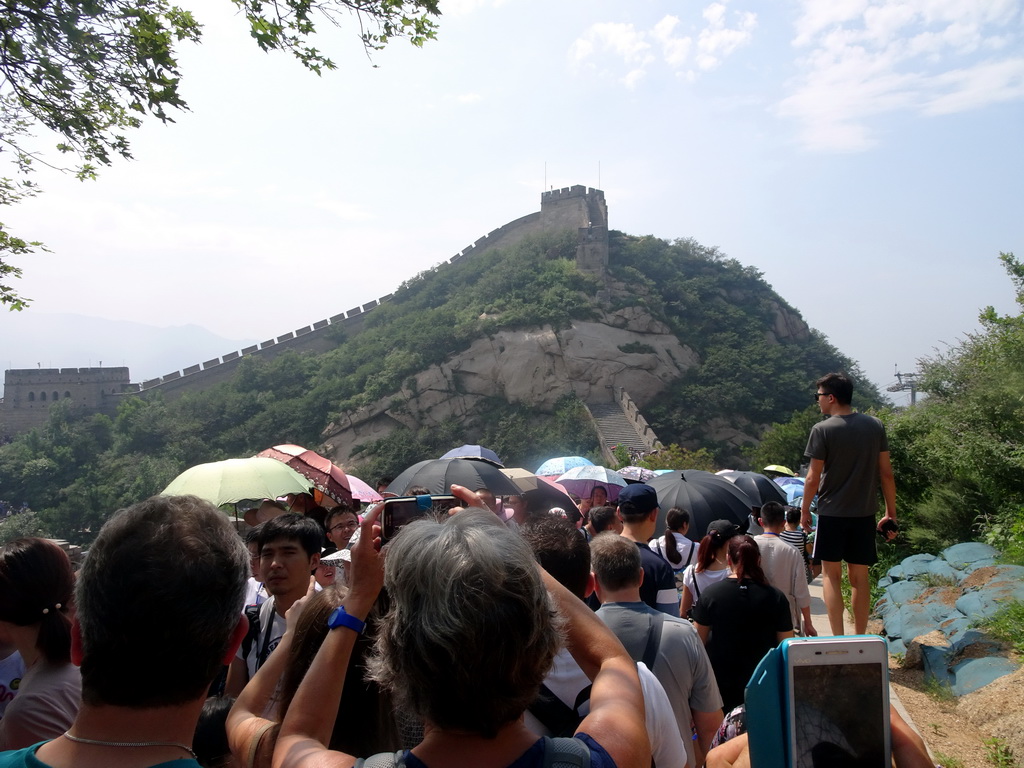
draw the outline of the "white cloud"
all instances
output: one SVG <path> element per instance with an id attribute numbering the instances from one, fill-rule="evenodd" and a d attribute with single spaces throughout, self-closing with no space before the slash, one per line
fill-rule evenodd
<path id="1" fill-rule="evenodd" d="M 477 93 L 463 93 L 465 94 L 460 94 L 455 97 L 456 101 L 461 104 L 471 104 L 480 102 L 483 98 L 481 94 Z"/>
<path id="2" fill-rule="evenodd" d="M 748 12 L 736 12 L 736 26 L 731 28 L 727 26 L 726 9 L 724 3 L 713 3 L 704 9 L 703 16 L 708 25 L 700 33 L 697 44 L 697 52 L 696 63 L 700 70 L 708 71 L 717 67 L 724 59 L 740 47 L 749 43 L 752 38 L 752 33 L 757 23 L 756 13 Z"/>
<path id="3" fill-rule="evenodd" d="M 607 22 L 594 24 L 569 47 L 569 58 L 572 65 L 599 68 L 632 89 L 655 65 L 661 65 L 691 81 L 696 78 L 696 70 L 704 72 L 714 69 L 740 47 L 750 42 L 757 20 L 756 13 L 744 11 L 729 12 L 724 2 L 713 2 L 703 9 L 701 30 L 695 35 L 679 34 L 682 23 L 678 16 L 666 15 L 649 29 L 638 29 L 632 24 Z M 622 66 L 627 68 L 625 75 L 615 75 L 612 70 Z"/>
<path id="4" fill-rule="evenodd" d="M 1020 49 L 1024 0 L 888 0 L 801 0 L 801 14 L 794 24 L 793 46 L 806 52 L 796 61 L 801 73 L 791 84 L 791 93 L 778 104 L 778 114 L 796 119 L 800 126 L 800 140 L 806 148 L 831 151 L 861 151 L 875 143 L 869 118 L 885 113 L 910 109 L 930 116 L 980 108 L 989 104 L 1024 98 L 1023 58 L 1009 54 Z M 992 58 L 1000 51 L 1006 51 L 1004 58 Z"/>

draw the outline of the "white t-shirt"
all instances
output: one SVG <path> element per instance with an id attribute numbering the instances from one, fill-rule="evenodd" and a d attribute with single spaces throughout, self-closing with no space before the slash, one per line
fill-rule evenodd
<path id="1" fill-rule="evenodd" d="M 286 630 L 286 621 L 284 617 L 279 615 L 275 609 L 275 598 L 270 598 L 260 606 L 259 616 L 260 630 L 251 646 L 247 655 L 243 655 L 243 648 L 240 646 L 236 654 L 236 658 L 243 659 L 246 663 L 250 680 L 254 677 L 257 670 L 279 644 Z"/>
<path id="2" fill-rule="evenodd" d="M 263 583 L 258 581 L 252 577 L 248 578 L 246 596 L 244 606 L 257 605 L 261 605 L 266 601 L 268 596 Z"/>
<path id="3" fill-rule="evenodd" d="M 720 570 L 707 570 L 696 572 L 696 564 L 692 564 L 684 570 L 683 579 L 684 586 L 689 589 L 693 599 L 693 605 L 696 605 L 699 600 L 699 594 L 706 590 L 711 585 L 719 582 L 728 577 L 730 571 L 727 567 Z"/>
<path id="4" fill-rule="evenodd" d="M 674 571 L 678 571 L 694 563 L 699 545 L 681 534 L 667 530 L 664 536 L 649 540 L 649 548 L 664 559 Z M 682 557 L 679 563 L 673 563 L 669 558 L 665 548 L 665 538 L 669 534 L 675 538 L 677 551 Z"/>
<path id="5" fill-rule="evenodd" d="M 693 765 L 693 759 L 689 758 L 678 728 L 672 706 L 664 689 L 659 681 L 643 663 L 637 663 L 645 706 L 645 722 L 654 761 L 657 766 L 676 766 Z M 573 707 L 581 690 L 591 683 L 572 657 L 567 649 L 563 648 L 555 657 L 544 683 L 567 707 Z M 551 736 L 550 731 L 527 709 L 523 722 L 531 732 L 541 736 Z M 580 705 L 580 715 L 589 714 L 590 705 L 589 700 Z"/>

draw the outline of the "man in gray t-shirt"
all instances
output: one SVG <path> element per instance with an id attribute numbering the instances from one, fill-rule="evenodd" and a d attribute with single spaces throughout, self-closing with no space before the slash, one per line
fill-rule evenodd
<path id="1" fill-rule="evenodd" d="M 701 639 L 688 621 L 659 612 L 640 600 L 639 589 L 643 573 L 639 551 L 628 539 L 605 532 L 594 538 L 591 544 L 592 568 L 602 605 L 597 614 L 618 638 L 634 660 L 640 662 L 656 646 L 651 671 L 665 689 L 690 759 L 697 765 L 703 765 L 706 752 L 715 733 L 723 719 L 722 700 L 710 661 Z M 691 719 L 696 727 L 696 741 L 691 730 Z"/>
<path id="2" fill-rule="evenodd" d="M 808 531 L 811 524 L 810 504 L 818 494 L 818 522 L 813 556 L 822 563 L 824 577 L 823 594 L 833 635 L 844 635 L 842 587 L 842 561 L 847 563 L 852 595 L 855 633 L 865 633 L 870 605 L 868 569 L 877 559 L 874 542 L 878 492 L 881 487 L 886 510 L 876 529 L 890 528 L 896 521 L 895 487 L 884 426 L 875 417 L 853 412 L 851 405 L 853 384 L 845 374 L 831 373 L 818 380 L 816 397 L 820 410 L 827 418 L 812 427 L 805 453 L 811 462 L 805 482 L 801 524 Z M 895 530 L 885 530 L 888 538 L 895 537 Z"/>

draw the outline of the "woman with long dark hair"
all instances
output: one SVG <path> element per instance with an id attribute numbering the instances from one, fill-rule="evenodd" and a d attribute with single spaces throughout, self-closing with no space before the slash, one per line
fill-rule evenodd
<path id="1" fill-rule="evenodd" d="M 677 589 L 681 596 L 684 588 L 683 577 L 686 568 L 691 564 L 698 549 L 698 544 L 686 536 L 690 523 L 690 513 L 686 510 L 679 507 L 673 507 L 666 513 L 666 529 L 663 536 L 653 539 L 649 543 L 650 548 L 664 559 L 671 566 L 676 581 Z"/>
<path id="2" fill-rule="evenodd" d="M 740 533 L 740 527 L 727 520 L 716 520 L 709 524 L 706 534 L 701 541 L 697 553 L 697 561 L 683 570 L 682 581 L 680 615 L 685 618 L 690 618 L 693 607 L 699 602 L 702 591 L 727 577 L 728 571 L 726 556 L 726 546 L 730 538 Z"/>
<path id="3" fill-rule="evenodd" d="M 727 562 L 730 573 L 725 580 L 707 587 L 693 611 L 696 628 L 707 649 L 723 700 L 724 709 L 728 711 L 743 702 L 745 686 L 757 665 L 767 652 L 784 639 L 794 635 L 788 601 L 782 592 L 768 584 L 760 565 L 760 553 L 756 541 L 748 535 L 738 535 L 729 539 L 727 547 Z"/>
<path id="4" fill-rule="evenodd" d="M 71 663 L 71 608 L 74 579 L 71 563 L 66 553 L 52 541 L 39 538 L 21 538 L 0 546 L 0 637 L 16 646 L 27 668 L 17 695 L 7 707 L 0 725 L 0 751 L 23 748 L 60 735 L 72 724 L 80 706 L 81 682 L 79 669 Z"/>

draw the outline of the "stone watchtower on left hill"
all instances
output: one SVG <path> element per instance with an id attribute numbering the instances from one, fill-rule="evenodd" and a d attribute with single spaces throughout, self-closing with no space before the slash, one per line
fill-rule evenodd
<path id="1" fill-rule="evenodd" d="M 119 400 L 117 395 L 129 389 L 129 368 L 125 367 L 89 368 L 35 369 L 6 370 L 4 396 L 0 401 L 0 436 L 10 436 L 44 426 L 48 420 L 50 408 L 60 402 L 70 402 L 72 407 L 92 413 L 99 412 L 114 416 Z"/>

